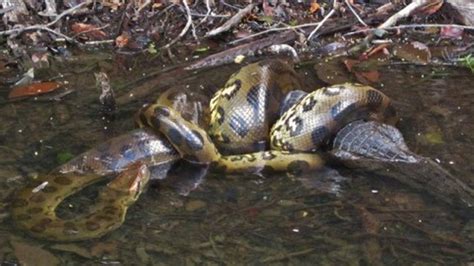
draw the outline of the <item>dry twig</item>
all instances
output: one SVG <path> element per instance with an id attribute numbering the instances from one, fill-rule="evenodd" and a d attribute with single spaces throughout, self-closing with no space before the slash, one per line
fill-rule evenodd
<path id="1" fill-rule="evenodd" d="M 394 25 L 401 19 L 409 16 L 417 9 L 429 3 L 432 0 L 413 0 L 411 3 L 393 15 L 383 23 L 377 27 L 377 29 L 373 29 L 369 30 L 370 34 L 366 36 L 360 44 L 355 46 L 351 49 L 349 53 L 353 54 L 365 49 L 368 47 L 375 36 L 375 30 L 380 29 L 387 30 Z"/>
<path id="2" fill-rule="evenodd" d="M 106 25 L 99 27 L 95 28 L 91 28 L 91 29 L 79 32 L 73 35 L 71 38 L 75 39 L 78 36 L 86 34 L 87 35 L 88 33 L 101 31 L 101 30 L 109 27 L 110 25 L 111 24 L 106 24 Z"/>
<path id="3" fill-rule="evenodd" d="M 402 25 L 387 27 L 383 28 L 383 30 L 396 30 L 410 28 L 421 28 L 426 27 L 424 28 L 431 27 L 448 27 L 459 28 L 469 30 L 474 30 L 474 26 L 468 26 L 456 24 L 404 24 L 406 25 Z M 361 33 L 372 32 L 379 30 L 377 29 L 361 29 L 363 30 L 359 30 L 346 33 L 344 36 L 349 36 L 356 35 Z"/>
<path id="4" fill-rule="evenodd" d="M 351 4 L 350 5 L 349 0 L 345 0 L 346 5 L 347 5 L 350 10 L 354 15 L 360 23 L 366 27 L 368 27 L 368 26 L 357 13 L 353 8 Z"/>
<path id="5" fill-rule="evenodd" d="M 337 0 L 334 0 L 333 4 L 333 8 L 331 10 L 322 20 L 317 26 L 309 35 L 307 39 L 308 41 L 312 39 L 313 37 L 319 30 L 324 24 L 335 12 L 335 11 L 339 9 L 339 4 Z"/>
<path id="6" fill-rule="evenodd" d="M 419 8 L 430 3 L 432 1 L 430 0 L 414 0 L 408 5 L 393 15 L 383 23 L 377 27 L 380 29 L 384 29 L 388 27 L 390 27 L 394 25 L 401 19 L 410 16 L 413 12 L 414 11 Z"/>
<path id="7" fill-rule="evenodd" d="M 164 49 L 168 49 L 170 47 L 174 44 L 185 35 L 191 26 L 192 24 L 192 18 L 191 14 L 190 9 L 186 0 L 182 0 L 182 2 L 185 8 L 187 16 L 187 22 L 185 26 L 177 37 L 163 47 Z"/>
<path id="8" fill-rule="evenodd" d="M 142 10 L 146 8 L 147 6 L 151 4 L 152 1 L 150 0 L 146 0 L 145 2 L 138 7 L 138 9 L 136 9 L 134 17 L 135 16 L 137 18 L 138 18 Z"/>
<path id="9" fill-rule="evenodd" d="M 208 37 L 214 36 L 219 34 L 228 30 L 232 27 L 237 24 L 241 21 L 243 17 L 250 13 L 255 5 L 253 4 L 249 4 L 248 6 L 238 12 L 231 18 L 222 25 L 208 32 L 205 36 Z"/>
<path id="10" fill-rule="evenodd" d="M 272 45 L 276 43 L 285 43 L 289 41 L 294 39 L 296 35 L 293 31 L 287 31 L 289 32 L 284 32 L 276 36 L 270 36 L 237 46 L 215 54 L 210 55 L 189 65 L 185 70 L 194 70 L 207 67 L 211 67 L 220 65 L 227 64 L 234 61 L 235 57 L 239 55 L 249 56 L 254 55 L 257 50 L 263 49 Z"/>
<path id="11" fill-rule="evenodd" d="M 277 28 L 273 28 L 260 32 L 253 34 L 247 36 L 230 42 L 229 44 L 235 44 L 248 39 L 256 37 L 262 35 L 272 32 L 282 31 L 299 29 L 300 28 L 319 26 L 320 22 L 315 22 L 317 23 L 308 23 L 294 26 L 290 26 Z"/>
<path id="12" fill-rule="evenodd" d="M 204 17 L 200 22 L 200 24 L 201 24 L 207 20 L 207 19 L 211 13 L 210 0 L 205 0 L 205 4 L 206 4 L 207 11 Z"/>

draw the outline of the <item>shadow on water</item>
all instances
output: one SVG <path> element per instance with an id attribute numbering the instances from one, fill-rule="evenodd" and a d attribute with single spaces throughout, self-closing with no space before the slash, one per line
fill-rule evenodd
<path id="1" fill-rule="evenodd" d="M 60 101 L 31 100 L 9 103 L 5 98 L 7 87 L 2 87 L 3 98 L 0 105 L 0 196 L 3 200 L 0 206 L 0 262 L 13 263 L 33 258 L 73 264 L 88 262 L 135 264 L 202 264 L 227 262 L 238 264 L 279 263 L 300 264 L 311 260 L 317 264 L 354 263 L 370 264 L 457 263 L 474 261 L 474 223 L 465 212 L 446 205 L 428 194 L 375 174 L 353 172 L 347 169 L 332 169 L 299 179 L 284 175 L 266 176 L 225 176 L 216 173 L 207 177 L 197 189 L 182 197 L 194 183 L 184 182 L 186 187 L 175 186 L 181 183 L 165 182 L 153 184 L 129 212 L 125 223 L 120 229 L 98 240 L 66 244 L 60 244 L 33 239 L 13 227 L 8 211 L 10 194 L 27 182 L 28 178 L 40 173 L 45 173 L 62 163 L 65 159 L 84 151 L 103 141 L 133 128 L 133 114 L 144 102 L 137 101 L 121 106 L 115 121 L 104 121 L 99 113 L 98 93 L 95 88 L 93 73 L 101 69 L 107 71 L 118 95 L 126 92 L 131 81 L 161 68 L 142 58 L 115 64 L 119 59 L 106 56 L 79 62 L 63 63 L 44 75 L 56 76 L 61 73 L 75 91 Z M 474 132 L 474 75 L 464 69 L 390 64 L 380 69 L 381 81 L 375 85 L 395 101 L 401 120 L 398 126 L 412 151 L 431 158 L 455 176 L 473 187 Z M 209 94 L 220 86 L 237 67 L 233 66 L 214 69 L 198 75 L 184 78 L 174 77 L 176 84 L 167 83 L 162 87 L 177 86 L 190 90 L 200 90 Z M 74 212 L 90 205 L 98 186 L 94 186 L 64 203 L 61 211 L 72 217 Z M 316 88 L 319 83 L 311 68 L 298 70 L 307 77 L 306 84 Z"/>

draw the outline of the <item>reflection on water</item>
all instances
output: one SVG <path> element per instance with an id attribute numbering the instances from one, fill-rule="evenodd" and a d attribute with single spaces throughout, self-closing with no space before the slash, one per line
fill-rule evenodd
<path id="1" fill-rule="evenodd" d="M 28 178 L 52 169 L 61 163 L 65 156 L 77 154 L 111 137 L 133 129 L 132 114 L 143 102 L 134 102 L 120 107 L 117 118 L 109 123 L 100 117 L 97 91 L 94 86 L 93 72 L 105 67 L 113 84 L 121 89 L 118 94 L 126 92 L 131 80 L 139 79 L 145 63 L 140 63 L 140 69 L 115 67 L 111 60 L 106 60 L 99 66 L 71 65 L 66 73 L 62 72 L 75 92 L 60 101 L 28 101 L 7 103 L 4 99 L 0 105 L 0 199 L 0 260 L 9 263 L 45 260 L 50 262 L 148 264 L 218 263 L 227 262 L 242 264 L 275 262 L 297 264 L 310 261 L 326 264 L 361 262 L 371 264 L 456 263 L 473 261 L 474 224 L 466 212 L 447 206 L 422 192 L 416 191 L 395 181 L 369 174 L 365 175 L 355 174 L 345 169 L 327 171 L 334 177 L 344 176 L 342 184 L 337 184 L 338 194 L 323 192 L 331 189 L 317 189 L 317 185 L 334 188 L 331 183 L 317 183 L 328 177 L 317 173 L 302 180 L 279 175 L 270 177 L 212 175 L 187 196 L 181 196 L 173 182 L 152 185 L 128 214 L 125 224 L 118 230 L 99 240 L 69 244 L 61 244 L 35 240 L 14 228 L 8 214 L 9 195 L 15 189 L 23 186 Z M 375 85 L 394 100 L 402 118 L 399 126 L 412 150 L 435 160 L 457 177 L 473 186 L 474 136 L 473 75 L 463 68 L 437 68 L 394 64 L 381 69 L 381 83 Z M 235 68 L 230 67 L 211 70 L 203 75 L 176 79 L 177 85 L 192 90 L 212 91 L 221 85 Z M 63 204 L 63 211 L 69 213 L 93 203 L 88 197 L 95 194 L 96 186 Z M 307 71 L 307 85 L 316 87 L 312 69 L 300 69 L 301 74 Z"/>

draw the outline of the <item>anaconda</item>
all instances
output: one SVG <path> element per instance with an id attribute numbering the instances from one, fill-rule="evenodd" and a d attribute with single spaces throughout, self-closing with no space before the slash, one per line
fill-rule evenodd
<path id="1" fill-rule="evenodd" d="M 156 149 L 145 143 L 131 139 L 120 140 L 113 153 L 108 153 L 113 145 L 87 153 L 60 168 L 48 176 L 40 177 L 35 184 L 22 190 L 13 204 L 13 218 L 18 226 L 38 237 L 62 241 L 78 240 L 99 237 L 121 225 L 127 208 L 137 198 L 148 179 L 142 165 L 168 165 L 180 158 L 196 163 L 209 164 L 222 171 L 231 172 L 270 170 L 296 172 L 320 168 L 323 163 L 319 155 L 313 152 L 327 142 L 340 127 L 354 119 L 374 119 L 378 121 L 395 121 L 395 113 L 388 97 L 371 87 L 347 83 L 328 87 L 310 93 L 285 112 L 282 117 L 277 117 L 281 102 L 289 92 L 302 88 L 295 71 L 281 60 L 271 60 L 247 65 L 231 77 L 223 89 L 216 92 L 209 105 L 210 115 L 208 127 L 199 124 L 194 115 L 207 112 L 192 108 L 188 109 L 170 100 L 170 94 L 164 94 L 157 102 L 143 108 L 138 115 L 138 124 L 144 127 L 150 127 L 160 134 L 154 135 L 143 129 L 138 132 L 154 143 L 159 143 Z M 114 194 L 115 198 L 104 196 L 98 198 L 95 210 L 114 209 L 110 216 L 102 216 L 92 212 L 77 219 L 65 221 L 55 216 L 55 210 L 59 203 L 69 195 L 100 179 L 106 174 L 126 169 L 129 165 L 137 162 L 141 163 L 140 170 L 132 168 L 135 174 L 125 174 L 120 179 L 130 178 L 121 189 L 128 191 L 130 186 L 132 193 L 106 193 L 106 195 Z M 93 174 L 78 175 L 73 173 L 91 170 Z"/>
<path id="2" fill-rule="evenodd" d="M 36 237 L 57 241 L 71 241 L 97 238 L 119 227 L 123 222 L 128 208 L 138 197 L 143 191 L 150 178 L 159 179 L 166 177 L 168 171 L 174 162 L 179 159 L 179 155 L 176 151 L 163 136 L 155 134 L 152 130 L 144 128 L 134 130 L 125 134 L 111 139 L 80 155 L 46 175 L 40 176 L 16 194 L 12 206 L 12 216 L 16 225 Z M 56 209 L 65 198 L 92 184 L 104 179 L 105 177 L 120 174 L 105 187 L 101 190 L 93 208 L 86 213 L 73 219 L 64 220 L 56 216 Z M 171 106 L 181 112 L 184 116 L 198 124 L 203 122 L 203 107 L 202 102 L 206 102 L 206 98 L 199 94 L 186 94 L 174 89 L 165 92 L 158 98 L 157 102 Z"/>
<path id="3" fill-rule="evenodd" d="M 216 92 L 210 102 L 210 129 L 204 129 L 185 119 L 175 109 L 159 104 L 153 104 L 143 109 L 141 117 L 142 123 L 165 135 L 170 142 L 185 160 L 196 163 L 212 164 L 216 168 L 225 172 L 233 172 L 269 170 L 298 172 L 321 168 L 322 160 L 315 152 L 335 134 L 337 130 L 349 122 L 358 119 L 362 119 L 393 123 L 397 120 L 396 113 L 388 97 L 381 92 L 369 86 L 347 83 L 328 87 L 313 91 L 300 100 L 279 118 L 278 111 L 283 100 L 288 93 L 302 88 L 294 70 L 281 60 L 267 60 L 245 66 L 238 72 L 230 77 L 224 88 Z"/>

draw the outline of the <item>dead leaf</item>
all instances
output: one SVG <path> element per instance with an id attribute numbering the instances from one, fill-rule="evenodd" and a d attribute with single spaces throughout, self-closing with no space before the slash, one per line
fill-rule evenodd
<path id="1" fill-rule="evenodd" d="M 405 44 L 396 45 L 393 50 L 393 54 L 401 60 L 410 62 L 414 63 L 427 64 L 431 59 L 431 53 L 429 47 L 424 44 L 420 42 L 415 41 Z"/>
<path id="2" fill-rule="evenodd" d="M 270 17 L 272 17 L 274 14 L 273 9 L 268 2 L 268 0 L 264 0 L 262 5 L 263 7 L 264 15 Z"/>
<path id="3" fill-rule="evenodd" d="M 27 244 L 23 242 L 12 241 L 11 244 L 14 250 L 15 255 L 18 260 L 20 265 L 50 266 L 55 265 L 59 265 L 60 262 L 59 259 L 49 252 L 50 251 L 45 250 L 39 246 L 34 246 Z"/>
<path id="4" fill-rule="evenodd" d="M 354 73 L 358 81 L 363 84 L 368 84 L 378 82 L 380 78 L 380 74 L 378 71 L 374 70 L 373 71 L 361 72 L 356 72 Z"/>
<path id="5" fill-rule="evenodd" d="M 316 72 L 317 77 L 324 82 L 331 85 L 343 83 L 348 82 L 351 78 L 348 71 L 346 71 L 344 64 L 342 64 L 340 60 L 336 58 L 332 58 L 330 59 L 326 59 L 323 61 L 316 63 L 313 68 Z"/>
<path id="6" fill-rule="evenodd" d="M 453 39 L 461 39 L 463 34 L 464 30 L 461 28 L 449 26 L 446 26 L 441 28 L 440 35 L 442 38 Z"/>
<path id="7" fill-rule="evenodd" d="M 391 44 L 385 43 L 384 44 L 380 44 L 376 46 L 373 47 L 362 54 L 360 59 L 361 59 L 365 60 L 379 53 L 383 53 L 384 55 L 388 55 L 389 53 L 387 49 L 390 45 Z"/>
<path id="8" fill-rule="evenodd" d="M 122 0 L 102 0 L 101 3 L 104 6 L 110 7 L 111 9 L 116 10 L 123 5 L 124 1 Z"/>
<path id="9" fill-rule="evenodd" d="M 164 6 L 163 5 L 162 3 L 158 3 L 156 2 L 152 4 L 152 9 L 158 9 Z"/>
<path id="10" fill-rule="evenodd" d="M 125 33 L 123 33 L 115 39 L 115 43 L 116 47 L 121 48 L 126 47 L 129 42 L 129 34 Z"/>
<path id="11" fill-rule="evenodd" d="M 432 0 L 431 2 L 417 9 L 415 12 L 418 15 L 430 15 L 435 13 L 440 9 L 444 2 L 444 0 Z"/>
<path id="12" fill-rule="evenodd" d="M 34 64 L 35 63 L 42 62 L 42 61 L 47 62 L 48 62 L 48 55 L 50 55 L 46 52 L 36 52 L 38 53 L 33 53 L 31 57 Z"/>
<path id="13" fill-rule="evenodd" d="M 380 78 L 380 73 L 376 70 L 358 70 L 357 67 L 361 62 L 362 61 L 351 59 L 347 59 L 343 61 L 348 71 L 352 72 L 355 76 L 358 81 L 363 84 L 368 84 L 378 82 Z"/>
<path id="14" fill-rule="evenodd" d="M 51 92 L 61 87 L 63 85 L 60 83 L 56 82 L 52 81 L 54 82 L 46 82 L 31 84 L 29 85 L 16 87 L 11 90 L 8 97 L 10 100 L 19 98 L 26 97 L 34 96 L 46 93 Z"/>
<path id="15" fill-rule="evenodd" d="M 71 30 L 77 35 L 84 35 L 91 39 L 96 39 L 100 40 L 105 38 L 106 37 L 106 33 L 98 28 L 97 26 L 89 24 L 81 23 L 75 23 L 71 26 Z"/>
<path id="16" fill-rule="evenodd" d="M 315 1 L 313 1 L 310 6 L 309 12 L 312 14 L 313 14 L 319 10 L 320 9 L 320 5 Z"/>
<path id="17" fill-rule="evenodd" d="M 353 66 L 360 62 L 359 60 L 349 59 L 347 59 L 343 61 L 348 71 L 352 72 L 353 68 Z"/>

